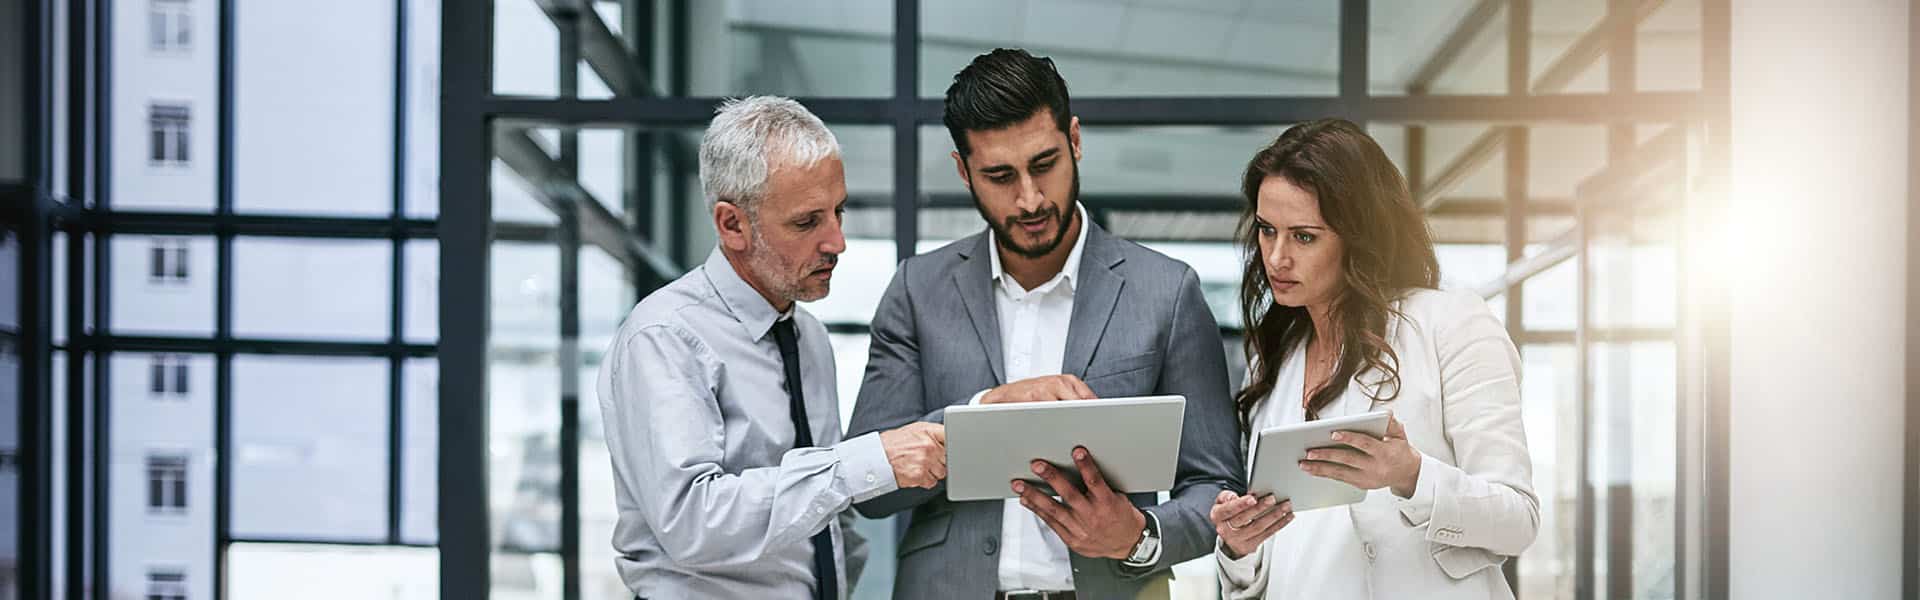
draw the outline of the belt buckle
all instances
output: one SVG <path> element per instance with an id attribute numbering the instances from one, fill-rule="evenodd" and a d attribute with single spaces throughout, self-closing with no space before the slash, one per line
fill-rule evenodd
<path id="1" fill-rule="evenodd" d="M 1015 591 L 1005 592 L 1004 596 L 1005 600 L 1050 600 L 1055 597 L 1053 592 L 1040 590 L 1023 590 Z"/>

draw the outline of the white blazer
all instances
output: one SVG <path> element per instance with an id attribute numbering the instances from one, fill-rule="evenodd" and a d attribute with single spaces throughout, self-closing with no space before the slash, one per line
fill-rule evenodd
<path id="1" fill-rule="evenodd" d="M 1396 399 L 1380 403 L 1364 397 L 1383 388 L 1384 374 L 1363 371 L 1339 400 L 1369 403 L 1373 410 L 1391 410 L 1403 425 L 1412 446 L 1424 456 L 1414 496 L 1402 499 L 1386 488 L 1371 490 L 1362 502 L 1342 508 L 1352 519 L 1351 534 L 1359 538 L 1367 586 L 1372 598 L 1474 599 L 1513 599 L 1499 566 L 1534 542 L 1539 521 L 1538 501 L 1531 484 L 1531 464 L 1524 433 L 1519 392 L 1520 358 L 1505 330 L 1480 297 L 1464 292 L 1415 290 L 1398 303 L 1406 318 L 1394 320 L 1386 338 L 1399 358 L 1400 388 Z M 1216 551 L 1226 598 L 1259 598 L 1286 588 L 1290 597 L 1322 597 L 1313 590 L 1288 589 L 1274 565 L 1274 544 L 1290 532 L 1283 528 L 1251 555 L 1232 562 Z M 1263 411 L 1280 409 L 1265 401 L 1254 410 L 1257 424 Z"/>

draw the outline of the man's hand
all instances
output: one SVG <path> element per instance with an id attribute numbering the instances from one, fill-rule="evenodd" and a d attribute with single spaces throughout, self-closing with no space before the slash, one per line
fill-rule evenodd
<path id="1" fill-rule="evenodd" d="M 1084 556 L 1127 559 L 1141 540 L 1147 519 L 1124 495 L 1112 489 L 1087 450 L 1076 446 L 1073 455 L 1082 480 L 1076 483 L 1045 461 L 1034 460 L 1031 469 L 1061 497 L 1058 502 L 1036 487 L 1019 480 L 1012 481 L 1012 489 L 1021 496 L 1021 504 L 1040 517 L 1063 541 L 1071 550 Z"/>
<path id="2" fill-rule="evenodd" d="M 913 487 L 931 489 L 947 476 L 944 428 L 940 423 L 915 422 L 896 429 L 880 432 L 880 439 L 899 487 L 904 488 Z"/>
<path id="3" fill-rule="evenodd" d="M 1075 376 L 1067 374 L 1035 377 L 1021 380 L 993 388 L 984 394 L 980 400 L 981 405 L 990 404 L 1086 399 L 1093 399 L 1097 397 L 1085 383 Z"/>

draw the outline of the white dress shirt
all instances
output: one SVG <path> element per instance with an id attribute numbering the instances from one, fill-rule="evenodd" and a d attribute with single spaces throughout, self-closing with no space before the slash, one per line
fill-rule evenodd
<path id="1" fill-rule="evenodd" d="M 784 316 L 748 285 L 717 248 L 703 265 L 649 295 L 638 304 L 619 329 L 603 360 L 597 388 L 614 475 L 618 520 L 612 538 L 617 569 L 628 588 L 644 598 L 811 598 L 814 588 L 812 536 L 827 529 L 835 542 L 838 588 L 844 599 L 864 564 L 864 542 L 851 530 L 851 504 L 897 490 L 897 483 L 877 432 L 842 441 L 833 354 L 824 325 L 798 305 Z M 788 318 L 795 322 L 807 416 L 816 447 L 796 448 L 784 364 L 771 330 L 776 321 Z"/>
<path id="2" fill-rule="evenodd" d="M 1344 507 L 1297 512 L 1293 522 L 1271 538 L 1264 548 L 1267 568 L 1275 580 L 1288 582 L 1283 586 L 1268 586 L 1263 597 L 1272 600 L 1369 597 L 1366 585 L 1368 564 L 1348 510 Z M 1277 426 L 1306 422 L 1303 399 L 1306 370 L 1304 344 L 1296 346 L 1279 369 L 1274 389 L 1256 408 L 1252 416 L 1251 431 L 1260 431 Z M 1321 410 L 1321 419 L 1366 413 L 1371 406 L 1365 397 L 1355 394 L 1344 394 Z M 1255 577 L 1255 552 L 1239 560 L 1226 559 L 1221 553 L 1222 572 L 1230 581 L 1251 582 Z M 1255 456 L 1257 443 L 1247 456 Z"/>
<path id="3" fill-rule="evenodd" d="M 1003 270 L 999 253 L 999 242 L 989 227 L 990 260 L 1007 382 L 1061 373 L 1073 309 L 1075 285 L 1087 232 L 1085 210 L 1076 205 L 1079 233 L 1059 274 L 1029 291 Z M 1021 505 L 1018 499 L 1004 500 L 1000 551 L 997 569 L 1000 590 L 1074 590 L 1069 548 L 1039 517 Z M 977 404 L 984 392 L 973 396 L 971 403 Z"/>

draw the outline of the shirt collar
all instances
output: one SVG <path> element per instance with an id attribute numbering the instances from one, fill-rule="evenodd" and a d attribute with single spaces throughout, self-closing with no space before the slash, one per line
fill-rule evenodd
<path id="1" fill-rule="evenodd" d="M 751 338 L 758 341 L 765 337 L 775 322 L 792 318 L 800 308 L 796 301 L 785 313 L 775 311 L 772 305 L 738 274 L 731 262 L 717 246 L 710 254 L 703 266 L 707 279 L 732 316 L 743 325 Z"/>
<path id="2" fill-rule="evenodd" d="M 1080 221 L 1078 234 L 1074 241 L 1069 254 L 1060 272 L 1046 283 L 1036 287 L 1035 291 L 1046 287 L 1054 281 L 1059 281 L 1070 290 L 1076 285 L 1078 274 L 1082 260 L 1082 253 L 1090 227 L 1084 207 L 1076 202 L 1075 210 Z M 994 229 L 990 226 L 987 231 L 989 242 L 988 250 L 992 280 L 1005 285 L 1012 282 L 1011 278 L 1005 277 L 998 249 L 998 242 Z"/>

